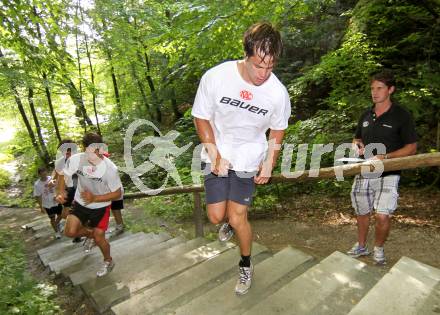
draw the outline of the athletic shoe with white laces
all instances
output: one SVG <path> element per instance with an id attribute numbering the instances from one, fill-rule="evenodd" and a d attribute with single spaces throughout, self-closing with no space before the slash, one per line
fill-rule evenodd
<path id="1" fill-rule="evenodd" d="M 96 246 L 95 240 L 92 238 L 86 238 L 86 241 L 85 239 L 83 246 L 84 246 L 84 250 L 87 254 L 88 253 L 92 250 L 92 248 Z"/>
<path id="2" fill-rule="evenodd" d="M 218 232 L 218 237 L 219 241 L 224 242 L 225 242 L 229 241 L 232 237 L 234 233 L 234 231 L 232 227 L 229 223 L 224 223 L 220 228 Z"/>
<path id="3" fill-rule="evenodd" d="M 57 229 L 59 233 L 63 233 L 65 225 L 65 223 L 66 222 L 62 221 L 58 223 L 57 228 Z"/>
<path id="4" fill-rule="evenodd" d="M 373 258 L 376 264 L 381 265 L 385 265 L 386 263 L 386 259 L 384 253 L 384 249 L 383 247 L 379 247 L 375 246 L 374 249 L 374 251 Z"/>
<path id="5" fill-rule="evenodd" d="M 239 267 L 239 278 L 237 282 L 235 287 L 235 291 L 237 295 L 243 295 L 247 293 L 251 286 L 253 273 L 253 267 L 252 262 L 250 266 L 251 267 Z"/>
<path id="6" fill-rule="evenodd" d="M 368 250 L 367 246 L 363 247 L 359 246 L 359 244 L 358 242 L 354 244 L 354 245 L 348 252 L 347 250 L 347 254 L 352 257 L 355 258 L 362 256 L 366 256 L 370 254 L 370 253 Z"/>
<path id="7" fill-rule="evenodd" d="M 115 264 L 112 259 L 111 261 L 104 261 L 101 266 L 101 267 L 97 272 L 97 277 L 102 277 L 106 275 L 111 272 L 115 265 Z"/>
<path id="8" fill-rule="evenodd" d="M 57 239 L 61 239 L 61 235 L 60 232 L 56 232 L 55 234 L 55 238 Z"/>
<path id="9" fill-rule="evenodd" d="M 111 235 L 113 236 L 117 236 L 123 233 L 124 233 L 124 227 L 121 223 L 121 225 L 116 225 L 115 229 L 111 231 Z"/>

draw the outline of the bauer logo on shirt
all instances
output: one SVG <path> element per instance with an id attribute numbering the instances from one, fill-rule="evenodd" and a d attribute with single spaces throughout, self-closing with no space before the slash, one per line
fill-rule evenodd
<path id="1" fill-rule="evenodd" d="M 224 97 L 221 98 L 220 103 L 225 104 L 227 104 L 244 110 L 248 110 L 249 112 L 257 114 L 258 115 L 262 114 L 261 115 L 265 116 L 269 111 L 263 108 L 251 105 L 250 103 L 246 103 L 242 101 L 224 96 Z"/>
<path id="2" fill-rule="evenodd" d="M 254 95 L 250 92 L 245 90 L 242 90 L 240 93 L 240 97 L 245 100 L 252 100 L 253 96 Z"/>

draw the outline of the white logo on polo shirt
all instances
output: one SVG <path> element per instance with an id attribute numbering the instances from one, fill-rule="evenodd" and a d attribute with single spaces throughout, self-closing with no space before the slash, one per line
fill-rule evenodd
<path id="1" fill-rule="evenodd" d="M 369 122 L 368 121 L 364 121 L 363 123 L 363 127 L 368 127 L 369 126 Z"/>
<path id="2" fill-rule="evenodd" d="M 384 124 L 381 126 L 389 128 L 394 128 L 390 125 Z"/>

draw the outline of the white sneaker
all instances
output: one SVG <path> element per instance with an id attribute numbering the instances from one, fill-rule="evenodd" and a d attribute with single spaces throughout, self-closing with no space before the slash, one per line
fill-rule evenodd
<path id="1" fill-rule="evenodd" d="M 232 237 L 234 233 L 234 231 L 232 227 L 229 223 L 224 223 L 220 228 L 218 232 L 218 237 L 219 241 L 224 242 L 225 242 L 229 241 Z"/>
<path id="2" fill-rule="evenodd" d="M 61 239 L 61 235 L 60 232 L 56 232 L 55 234 L 55 238 L 57 239 Z"/>
<path id="3" fill-rule="evenodd" d="M 59 233 L 63 233 L 65 225 L 65 221 L 62 221 L 58 223 L 57 228 Z"/>
<path id="4" fill-rule="evenodd" d="M 106 275 L 111 272 L 115 265 L 115 264 L 112 259 L 109 263 L 109 261 L 104 261 L 101 267 L 97 272 L 97 277 L 102 277 Z"/>
<path id="5" fill-rule="evenodd" d="M 93 248 L 94 247 L 96 246 L 95 240 L 92 238 L 86 238 L 86 239 L 83 244 L 85 253 L 89 253 Z"/>
<path id="6" fill-rule="evenodd" d="M 239 278 L 237 282 L 235 287 L 235 291 L 237 295 L 243 295 L 247 293 L 251 286 L 253 273 L 253 267 L 252 262 L 250 266 L 251 267 L 239 267 Z"/>
<path id="7" fill-rule="evenodd" d="M 374 253 L 373 258 L 376 264 L 381 265 L 385 265 L 386 263 L 386 259 L 384 253 L 384 249 L 383 247 L 379 247 L 375 246 L 374 249 Z"/>
<path id="8" fill-rule="evenodd" d="M 116 225 L 115 229 L 111 232 L 112 236 L 117 236 L 123 233 L 124 233 L 124 227 L 121 223 L 121 225 Z"/>

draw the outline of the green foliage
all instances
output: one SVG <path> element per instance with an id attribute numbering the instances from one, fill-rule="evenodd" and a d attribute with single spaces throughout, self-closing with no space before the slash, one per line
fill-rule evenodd
<path id="1" fill-rule="evenodd" d="M 397 80 L 395 99 L 415 115 L 421 153 L 438 148 L 436 143 L 440 101 L 440 56 L 439 10 L 434 1 L 362 0 L 338 1 L 334 0 L 214 1 L 162 1 L 122 2 L 106 0 L 72 2 L 39 0 L 35 2 L 6 2 L 1 6 L 4 13 L 0 18 L 1 61 L 0 66 L 0 98 L 4 107 L 4 117 L 13 121 L 18 130 L 16 137 L 8 147 L 2 146 L 0 160 L 21 157 L 21 185 L 27 188 L 19 204 L 32 204 L 31 189 L 37 167 L 41 164 L 17 107 L 17 98 L 21 100 L 32 129 L 37 132 L 29 107 L 28 90 L 31 86 L 35 92 L 34 101 L 44 142 L 53 158 L 57 144 L 46 88 L 50 91 L 55 114 L 62 135 L 79 139 L 85 131 L 93 130 L 96 126 L 83 126 L 84 116 L 78 105 L 82 101 L 89 116 L 93 110 L 92 96 L 96 96 L 97 111 L 105 140 L 109 143 L 112 158 L 118 166 L 124 166 L 123 141 L 126 129 L 133 120 L 143 118 L 153 121 L 163 134 L 172 129 L 181 133 L 175 143 L 180 147 L 190 142 L 194 145 L 174 161 L 184 184 L 192 184 L 191 170 L 192 150 L 199 142 L 190 113 L 190 108 L 202 73 L 219 62 L 243 57 L 241 41 L 244 30 L 251 24 L 261 20 L 271 21 L 280 28 L 286 48 L 274 71 L 289 90 L 292 103 L 291 123 L 286 133 L 285 142 L 293 144 L 309 143 L 308 162 L 313 144 L 350 142 L 360 113 L 371 104 L 369 92 L 369 79 L 371 72 L 384 67 L 395 69 Z M 160 187 L 167 176 L 161 167 L 156 167 L 141 178 L 151 188 Z M 278 201 L 278 190 L 270 185 L 255 200 L 257 209 Z M 148 160 L 152 145 L 134 153 L 135 166 Z M 140 130 L 133 142 L 138 143 L 146 136 L 154 135 L 151 130 Z M 333 165 L 333 152 L 323 155 L 322 167 Z M 127 175 L 122 175 L 126 191 L 137 190 Z M 86 49 L 90 53 L 94 71 L 94 85 L 91 78 Z M 319 190 L 333 189 L 333 184 L 316 184 Z M 432 179 L 422 172 L 410 175 L 422 179 Z M 296 160 L 296 149 L 292 157 L 292 168 Z M 159 214 L 159 203 L 153 206 Z M 167 186 L 175 186 L 171 179 Z M 116 100 L 116 88 L 120 96 Z"/>
<path id="2" fill-rule="evenodd" d="M 8 188 L 11 183 L 11 174 L 7 171 L 3 169 L 0 168 L 0 189 Z"/>
<path id="3" fill-rule="evenodd" d="M 36 282 L 29 274 L 26 270 L 27 263 L 24 253 L 23 242 L 14 234 L 0 229 L 0 282 L 2 285 L 0 287 L 0 314 L 58 314 L 60 311 L 59 307 L 53 302 L 53 297 L 56 293 L 57 287 L 49 284 Z"/>
<path id="4" fill-rule="evenodd" d="M 192 197 L 188 194 L 179 194 L 177 195 L 163 196 L 159 196 L 136 201 L 136 205 L 141 205 L 144 210 L 146 215 L 152 217 L 162 217 L 168 219 L 172 221 L 186 219 L 192 216 L 194 206 Z"/>

